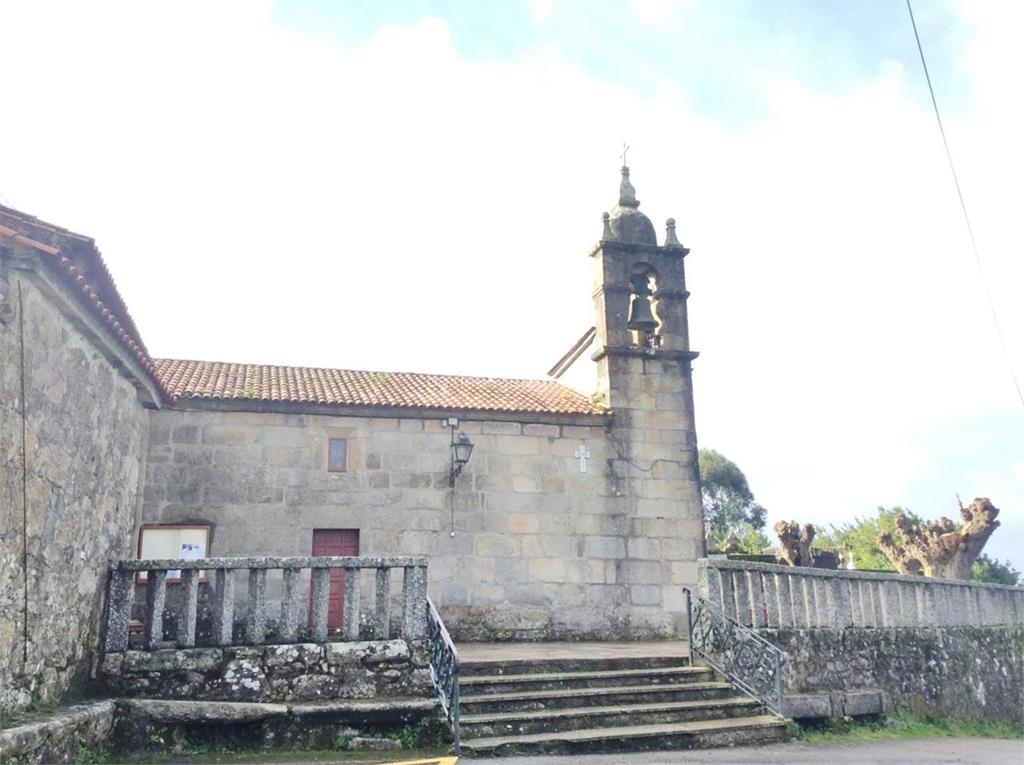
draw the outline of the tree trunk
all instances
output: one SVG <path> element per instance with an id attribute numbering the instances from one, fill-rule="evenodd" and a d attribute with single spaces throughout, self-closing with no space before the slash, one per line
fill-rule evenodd
<path id="1" fill-rule="evenodd" d="M 975 498 L 969 506 L 960 510 L 963 525 L 958 528 L 951 519 L 944 517 L 935 522 L 922 523 L 916 526 L 902 513 L 896 516 L 896 535 L 885 533 L 878 536 L 878 545 L 901 574 L 923 573 L 928 576 L 955 579 L 969 579 L 972 567 L 992 533 L 1001 524 L 995 519 L 1000 511 L 986 498 Z"/>

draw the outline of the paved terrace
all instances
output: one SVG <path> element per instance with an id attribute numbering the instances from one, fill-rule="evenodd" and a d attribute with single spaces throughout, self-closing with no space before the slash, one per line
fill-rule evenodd
<path id="1" fill-rule="evenodd" d="M 520 643 L 462 643 L 457 645 L 460 662 L 518 661 L 572 659 L 578 660 L 591 659 L 637 658 L 655 656 L 689 658 L 689 650 L 687 641 L 665 641 L 624 642 L 542 642 Z"/>

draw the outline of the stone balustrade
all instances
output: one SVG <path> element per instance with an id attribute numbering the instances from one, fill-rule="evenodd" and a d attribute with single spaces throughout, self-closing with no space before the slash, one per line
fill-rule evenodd
<path id="1" fill-rule="evenodd" d="M 698 565 L 698 591 L 701 596 L 717 605 L 742 624 L 755 628 L 782 629 L 869 627 L 939 627 L 972 626 L 980 627 L 1024 624 L 1024 588 L 1011 586 L 870 572 L 840 571 L 719 559 L 701 559 Z"/>
<path id="2" fill-rule="evenodd" d="M 261 645 L 267 641 L 267 573 L 272 570 L 281 570 L 281 605 L 274 643 L 295 643 L 300 641 L 300 624 L 304 625 L 308 614 L 309 628 L 308 641 L 327 642 L 331 569 L 345 571 L 341 640 L 359 640 L 361 609 L 361 571 L 369 569 L 375 570 L 375 591 L 373 621 L 374 637 L 382 641 L 391 637 L 391 572 L 402 569 L 402 636 L 408 640 L 425 639 L 427 632 L 427 559 L 420 557 L 250 557 L 189 560 L 162 559 L 120 561 L 111 566 L 107 605 L 105 652 L 122 652 L 129 648 L 129 631 L 138 574 L 145 571 L 145 602 L 143 612 L 143 638 L 146 648 L 155 648 L 164 642 L 164 618 L 168 572 L 179 572 L 181 588 L 174 643 L 181 648 L 195 647 L 200 574 L 207 571 L 207 582 L 212 581 L 212 643 L 221 646 L 237 644 Z M 242 640 L 235 639 L 234 631 L 236 599 L 234 591 L 235 576 L 237 571 L 246 570 L 248 583 Z M 305 570 L 309 570 L 309 586 L 305 588 Z"/>

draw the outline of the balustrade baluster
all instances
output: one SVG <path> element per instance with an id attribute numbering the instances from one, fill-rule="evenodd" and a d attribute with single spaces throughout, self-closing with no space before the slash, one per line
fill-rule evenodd
<path id="1" fill-rule="evenodd" d="M 279 633 L 281 642 L 291 642 L 296 640 L 298 635 L 298 617 L 301 605 L 300 586 L 301 569 L 288 568 L 283 570 L 283 587 Z"/>
<path id="2" fill-rule="evenodd" d="M 216 591 L 213 615 L 213 643 L 222 646 L 231 645 L 233 639 L 234 599 L 234 584 L 233 573 L 231 569 L 215 569 L 214 580 Z"/>
<path id="3" fill-rule="evenodd" d="M 136 574 L 132 571 L 123 571 L 116 568 L 112 570 L 108 589 L 107 608 L 107 621 L 105 637 L 105 651 L 109 653 L 126 651 L 129 646 L 129 625 L 134 593 L 134 582 Z"/>
<path id="4" fill-rule="evenodd" d="M 176 643 L 178 647 L 194 647 L 195 640 L 198 600 L 198 582 L 200 570 L 194 569 L 183 569 L 181 573 L 181 596 L 177 627 Z"/>
<path id="5" fill-rule="evenodd" d="M 361 569 L 353 567 L 344 567 L 344 596 L 342 632 L 344 640 L 359 640 L 361 598 L 360 575 Z"/>
<path id="6" fill-rule="evenodd" d="M 328 617 L 330 578 L 330 568 L 314 568 L 312 572 L 312 605 L 311 609 L 312 631 L 312 639 L 316 642 L 326 642 L 328 635 Z"/>
<path id="7" fill-rule="evenodd" d="M 403 594 L 404 602 L 403 625 L 403 637 L 410 639 L 421 639 L 427 636 L 427 613 L 426 566 L 409 566 L 404 568 Z"/>
<path id="8" fill-rule="evenodd" d="M 146 647 L 150 649 L 156 648 L 163 640 L 163 613 L 165 605 L 167 570 L 148 570 L 147 574 L 146 591 L 146 608 L 144 634 Z"/>
<path id="9" fill-rule="evenodd" d="M 258 568 L 249 569 L 248 604 L 246 618 L 246 637 L 249 644 L 254 645 L 262 645 L 265 640 L 266 614 L 266 569 Z"/>
<path id="10" fill-rule="evenodd" d="M 390 568 L 377 568 L 375 582 L 375 634 L 378 640 L 386 640 L 390 638 L 391 601 L 390 594 Z"/>

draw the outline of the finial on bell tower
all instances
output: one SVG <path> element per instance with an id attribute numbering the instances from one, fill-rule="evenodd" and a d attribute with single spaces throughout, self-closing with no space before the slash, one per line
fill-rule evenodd
<path id="1" fill-rule="evenodd" d="M 628 166 L 623 165 L 621 169 L 620 195 L 618 205 L 635 209 L 639 207 L 639 202 L 636 197 L 635 189 L 629 180 L 630 172 Z"/>
<path id="2" fill-rule="evenodd" d="M 604 241 L 614 241 L 616 238 L 610 226 L 610 216 L 608 212 L 604 212 L 602 215 L 603 223 L 603 230 L 601 240 Z"/>
<path id="3" fill-rule="evenodd" d="M 666 228 L 665 247 L 683 248 L 682 243 L 678 240 L 675 229 L 676 225 L 676 222 L 674 218 L 668 218 L 666 222 Z"/>

